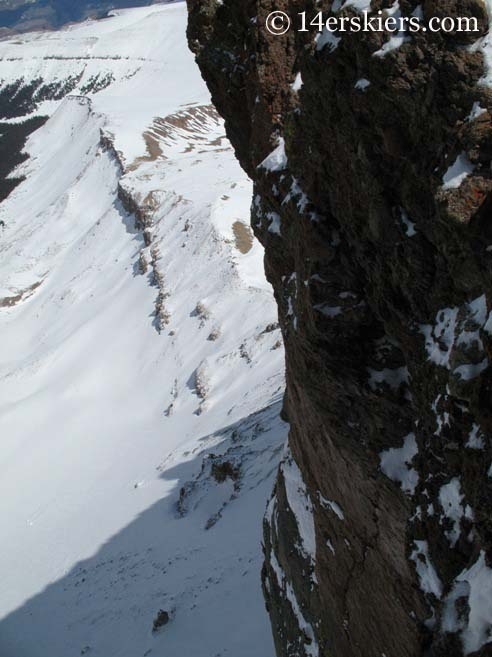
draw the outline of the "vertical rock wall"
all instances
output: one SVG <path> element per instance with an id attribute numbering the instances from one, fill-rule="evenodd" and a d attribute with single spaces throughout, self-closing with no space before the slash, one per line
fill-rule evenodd
<path id="1" fill-rule="evenodd" d="M 427 0 L 422 4 L 401 0 L 400 5 L 373 0 L 372 11 L 477 17 L 480 35 L 420 33 L 395 42 L 385 33 L 348 33 L 316 41 L 315 30 L 270 36 L 264 24 L 272 10 L 330 14 L 331 2 L 277 0 L 189 0 L 189 41 L 242 165 L 255 182 L 251 224 L 266 250 L 265 269 L 275 291 L 286 348 L 287 385 L 285 411 L 291 424 L 290 442 L 265 519 L 264 589 L 279 657 L 391 657 L 492 655 L 492 362 L 492 92 L 483 81 L 487 71 L 487 12 L 483 0 Z M 353 6 L 341 10 L 349 16 L 357 12 Z"/>

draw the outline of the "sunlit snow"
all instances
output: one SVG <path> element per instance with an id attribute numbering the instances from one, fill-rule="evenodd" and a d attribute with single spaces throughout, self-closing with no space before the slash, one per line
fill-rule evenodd
<path id="1" fill-rule="evenodd" d="M 261 591 L 261 519 L 273 482 L 288 428 L 279 418 L 283 386 L 283 352 L 273 296 L 263 274 L 263 251 L 249 232 L 251 184 L 239 168 L 186 43 L 186 6 L 177 3 L 117 12 L 114 17 L 44 34 L 26 34 L 13 41 L 0 41 L 0 78 L 8 79 L 43 77 L 47 82 L 82 73 L 81 82 L 70 98 L 41 107 L 53 116 L 26 144 L 30 158 L 21 169 L 27 178 L 0 207 L 5 229 L 0 231 L 0 500 L 2 523 L 2 594 L 0 598 L 0 654 L 4 657 L 66 657 L 88 653 L 93 657 L 160 655 L 273 657 L 274 649 Z M 89 99 L 80 96 L 84 78 L 102 70 L 113 73 L 113 83 Z M 146 211 L 145 236 L 120 201 L 122 190 Z M 159 609 L 169 611 L 171 621 L 156 634 L 151 629 Z"/>

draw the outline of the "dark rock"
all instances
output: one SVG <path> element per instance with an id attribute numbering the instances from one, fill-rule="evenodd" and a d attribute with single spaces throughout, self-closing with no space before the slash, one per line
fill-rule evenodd
<path id="1" fill-rule="evenodd" d="M 280 328 L 279 323 L 275 322 L 277 323 L 272 323 L 267 325 L 262 333 L 265 334 L 273 332 L 279 329 Z"/>
<path id="2" fill-rule="evenodd" d="M 240 475 L 239 468 L 229 461 L 219 461 L 212 463 L 211 473 L 215 480 L 219 483 L 223 483 L 229 478 L 234 481 L 238 480 Z"/>
<path id="3" fill-rule="evenodd" d="M 168 612 L 161 609 L 158 613 L 156 617 L 153 622 L 153 633 L 157 632 L 163 627 L 169 623 L 170 619 L 170 615 Z"/>

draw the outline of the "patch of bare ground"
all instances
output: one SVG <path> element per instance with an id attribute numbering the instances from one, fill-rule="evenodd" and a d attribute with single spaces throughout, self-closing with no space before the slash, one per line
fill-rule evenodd
<path id="1" fill-rule="evenodd" d="M 253 235 L 249 227 L 240 221 L 236 221 L 232 226 L 235 238 L 236 247 L 242 254 L 246 254 L 252 249 L 253 245 Z"/>
<path id="2" fill-rule="evenodd" d="M 156 117 L 152 125 L 143 135 L 146 146 L 147 154 L 138 158 L 128 167 L 128 171 L 135 171 L 142 163 L 155 161 L 160 158 L 166 159 L 163 148 L 175 146 L 180 142 L 184 142 L 182 153 L 192 153 L 196 148 L 207 149 L 211 147 L 215 150 L 225 150 L 221 142 L 226 139 L 225 135 L 218 137 L 211 142 L 209 138 L 211 124 L 219 125 L 220 118 L 213 105 L 198 105 L 196 106 L 186 107 L 175 113 L 164 118 Z"/>
<path id="3" fill-rule="evenodd" d="M 38 281 L 26 289 L 13 296 L 0 299 L 0 308 L 7 308 L 12 307 L 27 299 L 34 294 L 35 290 L 40 287 L 43 281 Z"/>

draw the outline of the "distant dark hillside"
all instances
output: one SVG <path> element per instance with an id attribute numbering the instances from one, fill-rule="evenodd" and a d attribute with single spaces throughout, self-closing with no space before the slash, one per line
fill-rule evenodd
<path id="1" fill-rule="evenodd" d="M 159 3 L 155 0 L 36 0 L 32 1 L 22 0 L 0 0 L 0 28 L 5 28 L 16 31 L 25 31 L 33 29 L 50 29 L 59 27 L 65 23 L 84 19 L 88 17 L 103 17 L 110 9 L 141 6 Z"/>
<path id="2" fill-rule="evenodd" d="M 27 159 L 27 155 L 22 152 L 28 136 L 45 122 L 47 117 L 32 117 L 21 123 L 11 124 L 0 122 L 0 202 L 4 200 L 10 193 L 23 179 L 22 177 L 8 177 L 15 167 Z"/>
<path id="3" fill-rule="evenodd" d="M 57 98 L 56 89 L 52 90 L 42 85 L 40 79 L 29 85 L 23 86 L 22 80 L 18 80 L 12 84 L 3 85 L 0 89 L 0 202 L 4 200 L 17 185 L 23 180 L 19 177 L 12 178 L 8 177 L 15 167 L 24 161 L 27 157 L 23 150 L 28 136 L 45 122 L 47 117 L 34 116 L 26 117 L 36 108 L 35 97 L 39 100 L 45 98 Z M 9 123 L 5 120 L 14 119 L 21 119 L 26 116 L 25 120 L 14 123 Z"/>

